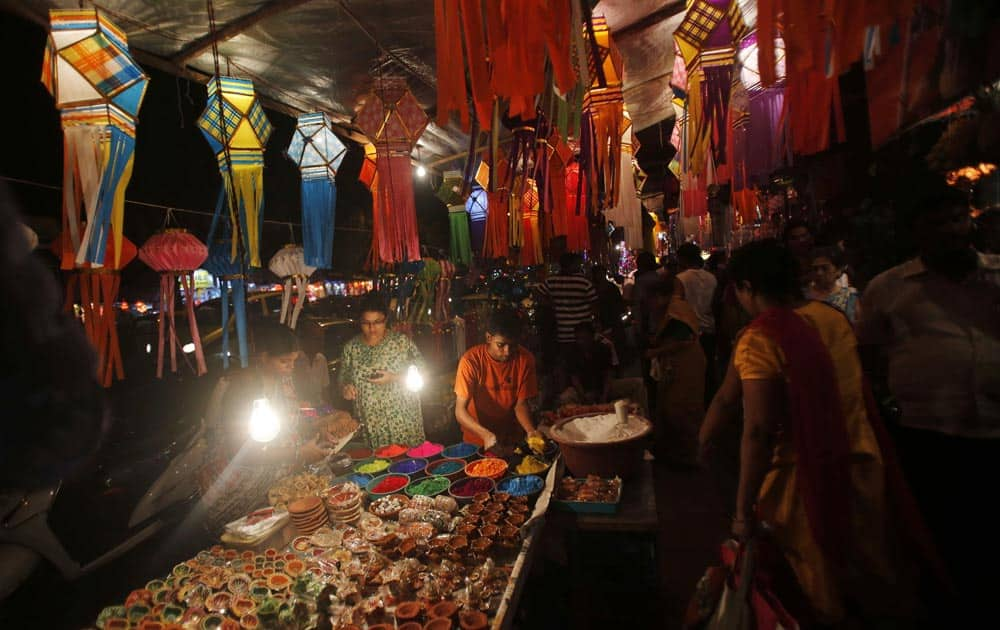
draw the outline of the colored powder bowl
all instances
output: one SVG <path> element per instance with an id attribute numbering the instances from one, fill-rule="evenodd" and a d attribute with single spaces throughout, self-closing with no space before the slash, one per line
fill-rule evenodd
<path id="1" fill-rule="evenodd" d="M 452 482 L 445 477 L 430 477 L 417 481 L 411 482 L 404 492 L 408 495 L 413 496 L 421 495 L 426 496 L 434 496 L 448 490 Z"/>
<path id="2" fill-rule="evenodd" d="M 474 461 L 466 465 L 465 472 L 469 477 L 484 477 L 495 480 L 501 478 L 506 472 L 508 468 L 508 464 L 505 460 L 497 458 L 487 458 Z"/>
<path id="3" fill-rule="evenodd" d="M 477 494 L 484 492 L 490 492 L 495 488 L 495 484 L 492 480 L 485 478 L 468 478 L 458 480 L 452 483 L 449 492 L 454 498 L 462 500 L 469 500 Z"/>
<path id="4" fill-rule="evenodd" d="M 428 475 L 437 476 L 435 475 L 448 476 L 454 478 L 458 475 L 464 472 L 464 468 L 466 464 L 465 460 L 457 459 L 443 459 L 428 465 L 426 470 Z"/>
<path id="5" fill-rule="evenodd" d="M 544 480 L 540 477 L 536 475 L 525 475 L 505 479 L 497 484 L 496 488 L 498 492 L 504 492 L 514 496 L 529 496 L 538 493 L 544 486 Z"/>
<path id="6" fill-rule="evenodd" d="M 373 456 L 373 452 L 371 449 L 362 447 L 363 448 L 359 448 L 353 449 L 347 452 L 351 459 L 355 461 L 359 461 L 367 459 Z"/>
<path id="7" fill-rule="evenodd" d="M 407 451 L 407 455 L 412 458 L 428 458 L 438 456 L 443 450 L 443 445 L 432 443 L 426 440 L 425 442 Z"/>
<path id="8" fill-rule="evenodd" d="M 443 457 L 448 458 L 465 459 L 474 455 L 478 452 L 479 447 L 472 443 L 462 442 L 446 447 L 442 453 Z"/>
<path id="9" fill-rule="evenodd" d="M 396 462 L 389 467 L 389 471 L 392 473 L 400 473 L 410 475 L 422 471 L 427 465 L 427 460 L 420 458 L 412 458 L 410 459 L 406 459 Z"/>
<path id="10" fill-rule="evenodd" d="M 391 444 L 379 448 L 375 450 L 375 456 L 382 458 L 394 458 L 403 455 L 407 450 L 407 446 L 400 444 Z"/>
<path id="11" fill-rule="evenodd" d="M 364 474 L 377 474 L 386 470 L 390 466 L 390 462 L 385 459 L 377 459 L 358 465 L 355 469 L 356 472 Z"/>
<path id="12" fill-rule="evenodd" d="M 515 470 L 518 474 L 525 475 L 539 473 L 547 470 L 550 464 L 533 455 L 526 455 L 515 468 Z"/>
<path id="13" fill-rule="evenodd" d="M 407 475 L 399 474 L 388 474 L 376 478 L 371 481 L 366 488 L 369 494 L 378 496 L 390 494 L 397 492 L 405 487 L 411 482 Z"/>

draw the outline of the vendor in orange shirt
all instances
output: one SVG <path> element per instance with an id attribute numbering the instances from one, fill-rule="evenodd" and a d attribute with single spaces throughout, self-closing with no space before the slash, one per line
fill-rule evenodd
<path id="1" fill-rule="evenodd" d="M 521 325 L 517 315 L 511 311 L 495 311 L 489 319 L 486 328 L 486 342 L 468 349 L 459 362 L 455 383 L 457 421 L 461 425 L 465 441 L 490 448 L 498 444 L 502 447 L 512 446 L 538 434 L 532 419 L 528 400 L 539 395 L 533 354 L 519 345 Z"/>

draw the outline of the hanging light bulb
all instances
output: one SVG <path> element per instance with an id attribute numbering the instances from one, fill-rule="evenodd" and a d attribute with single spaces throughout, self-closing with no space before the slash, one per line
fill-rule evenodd
<path id="1" fill-rule="evenodd" d="M 278 434 L 280 430 L 280 421 L 277 416 L 271 408 L 267 399 L 258 399 L 253 402 L 249 425 L 249 429 L 250 437 L 257 442 L 266 443 L 272 441 Z"/>
<path id="2" fill-rule="evenodd" d="M 422 165 L 418 165 L 417 169 L 416 170 L 416 175 L 421 178 L 425 177 L 427 173 L 426 168 Z"/>
<path id="3" fill-rule="evenodd" d="M 418 392 L 424 387 L 424 379 L 416 365 L 409 365 L 405 379 L 405 385 L 408 390 L 412 392 Z"/>

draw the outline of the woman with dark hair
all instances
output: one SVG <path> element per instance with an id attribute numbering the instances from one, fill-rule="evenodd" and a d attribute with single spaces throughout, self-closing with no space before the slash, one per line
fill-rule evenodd
<path id="1" fill-rule="evenodd" d="M 255 364 L 253 368 L 222 377 L 212 395 L 206 417 L 206 426 L 210 460 L 201 472 L 202 502 L 210 528 L 220 529 L 227 523 L 248 513 L 262 504 L 270 485 L 300 466 L 321 460 L 331 453 L 325 435 L 315 434 L 304 440 L 299 430 L 298 421 L 299 399 L 292 380 L 298 347 L 294 333 L 285 326 L 267 325 L 254 330 Z M 268 442 L 260 442 L 252 435 L 251 418 L 263 400 L 278 421 L 277 434 Z"/>
<path id="2" fill-rule="evenodd" d="M 745 539 L 764 527 L 789 564 L 817 623 L 835 624 L 844 620 L 848 604 L 866 619 L 899 613 L 899 607 L 909 605 L 889 560 L 887 503 L 890 489 L 897 500 L 907 496 L 895 470 L 881 424 L 867 400 L 853 330 L 844 315 L 825 304 L 803 299 L 794 254 L 773 240 L 750 243 L 734 253 L 728 269 L 740 304 L 754 319 L 738 339 L 724 385 L 713 400 L 701 432 L 702 456 L 710 455 L 713 442 L 736 417 L 742 399 L 744 417 L 736 511 L 731 528 L 735 536 Z"/>
<path id="3" fill-rule="evenodd" d="M 806 296 L 810 299 L 820 301 L 830 305 L 844 313 L 852 325 L 858 320 L 859 293 L 854 287 L 838 285 L 838 281 L 844 274 L 845 264 L 843 254 L 837 247 L 821 247 L 813 250 L 809 256 L 809 269 L 811 277 L 811 284 Z"/>
<path id="4" fill-rule="evenodd" d="M 358 418 L 365 429 L 371 446 L 375 448 L 396 443 L 415 445 L 424 442 L 425 436 L 419 394 L 408 390 L 404 382 L 409 365 L 423 366 L 423 361 L 419 351 L 411 340 L 403 334 L 389 331 L 389 311 L 384 302 L 374 292 L 365 297 L 359 311 L 360 334 L 346 344 L 342 353 L 339 378 L 344 399 L 354 401 Z"/>

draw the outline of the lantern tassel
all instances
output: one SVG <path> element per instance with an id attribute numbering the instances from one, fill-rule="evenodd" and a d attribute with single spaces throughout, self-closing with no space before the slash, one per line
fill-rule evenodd
<path id="1" fill-rule="evenodd" d="M 249 365 L 249 354 L 247 334 L 246 293 L 245 281 L 242 276 L 233 280 L 233 293 L 237 332 L 239 350 L 240 354 L 241 367 L 246 369 Z"/>
<path id="2" fill-rule="evenodd" d="M 335 182 L 327 177 L 312 179 L 303 179 L 301 183 L 302 214 L 303 220 L 303 245 L 306 264 L 318 268 L 330 269 L 332 265 L 332 250 L 334 235 L 336 196 Z"/>
<path id="3" fill-rule="evenodd" d="M 185 294 L 186 307 L 191 337 L 195 347 L 195 353 L 197 369 L 197 375 L 200 376 L 207 373 L 207 368 L 197 323 L 194 312 L 194 294 L 195 290 L 193 274 L 189 273 L 183 273 L 180 277 Z"/>
<path id="4" fill-rule="evenodd" d="M 282 302 L 279 323 L 285 324 L 288 317 L 288 313 L 291 300 L 293 278 L 290 276 L 285 279 L 283 289 Z"/>
<path id="5" fill-rule="evenodd" d="M 297 285 L 298 293 L 298 297 L 290 321 L 289 326 L 293 331 L 296 327 L 298 318 L 303 308 L 304 303 L 306 299 L 306 278 L 303 276 L 295 276 L 294 278 Z"/>
<path id="6" fill-rule="evenodd" d="M 222 326 L 222 354 L 223 368 L 228 370 L 230 362 L 229 341 L 229 300 L 231 296 L 230 285 L 230 281 L 224 278 L 220 279 L 221 304 Z"/>
<path id="7" fill-rule="evenodd" d="M 162 378 L 163 368 L 164 344 L 164 326 L 168 313 L 167 300 L 172 298 L 172 294 L 169 289 L 169 280 L 167 274 L 162 274 L 160 278 L 160 310 L 158 318 L 158 340 L 157 363 L 157 378 Z"/>

